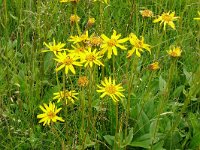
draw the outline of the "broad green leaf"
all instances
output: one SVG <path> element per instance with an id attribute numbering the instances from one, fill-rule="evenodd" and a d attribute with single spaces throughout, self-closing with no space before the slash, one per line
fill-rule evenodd
<path id="1" fill-rule="evenodd" d="M 115 137 L 110 135 L 107 135 L 103 136 L 107 143 L 111 146 L 113 146 L 114 141 Z"/>
<path id="2" fill-rule="evenodd" d="M 162 93 L 163 92 L 166 90 L 166 82 L 162 77 L 160 74 L 159 81 L 159 89 Z"/>

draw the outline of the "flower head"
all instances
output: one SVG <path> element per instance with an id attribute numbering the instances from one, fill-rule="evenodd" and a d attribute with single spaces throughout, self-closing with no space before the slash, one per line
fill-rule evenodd
<path id="1" fill-rule="evenodd" d="M 80 76 L 78 80 L 78 84 L 80 87 L 84 87 L 87 86 L 89 82 L 86 76 L 82 76 L 81 77 Z"/>
<path id="2" fill-rule="evenodd" d="M 78 23 L 80 21 L 80 17 L 78 15 L 72 14 L 70 17 L 70 24 L 73 25 L 76 23 Z"/>
<path id="3" fill-rule="evenodd" d="M 104 93 L 100 96 L 102 98 L 107 95 L 111 97 L 114 102 L 120 101 L 118 100 L 123 98 L 121 97 L 126 97 L 120 92 L 124 91 L 123 86 L 122 88 L 121 84 L 117 84 L 117 86 L 114 79 L 112 82 L 111 77 L 108 78 L 110 79 L 105 78 L 104 81 L 101 81 L 101 84 L 104 86 L 102 87 L 98 85 L 96 86 L 100 89 L 96 91 L 100 93 Z"/>
<path id="4" fill-rule="evenodd" d="M 56 53 L 63 50 L 67 50 L 63 48 L 65 45 L 66 44 L 59 42 L 57 45 L 54 38 L 53 40 L 53 44 L 51 43 L 47 44 L 45 41 L 44 44 L 47 48 L 50 48 L 47 50 L 42 50 L 42 52 L 46 52 L 51 51 L 55 54 L 58 54 Z"/>
<path id="5" fill-rule="evenodd" d="M 199 18 L 194 18 L 194 20 L 200 20 L 200 11 L 198 11 Z"/>
<path id="6" fill-rule="evenodd" d="M 76 66 L 82 66 L 81 62 L 76 61 L 80 58 L 75 55 L 72 55 L 68 54 L 67 56 L 66 52 L 60 53 L 60 52 L 55 56 L 57 57 L 53 60 L 56 60 L 60 65 L 57 69 L 56 67 L 56 71 L 58 71 L 62 69 L 63 68 L 65 68 L 65 73 L 68 74 L 69 70 L 74 74 L 75 74 L 74 64 Z"/>
<path id="7" fill-rule="evenodd" d="M 102 39 L 100 37 L 93 34 L 89 37 L 88 42 L 88 46 L 100 46 L 102 43 Z"/>
<path id="8" fill-rule="evenodd" d="M 58 103 L 59 102 L 62 100 L 66 99 L 66 104 L 68 104 L 68 100 L 72 102 L 73 104 L 75 99 L 77 100 L 78 98 L 75 96 L 79 94 L 74 91 L 75 90 L 70 91 L 66 90 L 64 91 L 62 91 L 54 93 L 53 92 L 54 98 L 53 97 L 54 101 L 56 98 Z"/>
<path id="9" fill-rule="evenodd" d="M 140 12 L 143 18 L 144 17 L 152 17 L 153 16 L 153 12 L 151 10 L 145 9 L 146 10 L 141 10 Z"/>
<path id="10" fill-rule="evenodd" d="M 168 24 L 171 28 L 175 29 L 175 24 L 172 22 L 175 21 L 180 17 L 175 17 L 175 12 L 172 12 L 171 15 L 169 11 L 168 13 L 164 13 L 152 22 L 155 22 L 153 23 L 162 22 L 160 24 L 161 26 L 164 22 L 164 30 L 166 30 L 166 24 Z"/>
<path id="11" fill-rule="evenodd" d="M 108 0 L 93 0 L 94 2 L 99 1 L 103 3 L 108 4 Z"/>
<path id="12" fill-rule="evenodd" d="M 81 42 L 85 42 L 89 39 L 88 36 L 88 31 L 85 32 L 85 33 L 79 36 L 75 35 L 77 36 L 70 36 L 70 39 L 67 41 L 73 42 L 73 44 L 80 43 Z"/>
<path id="13" fill-rule="evenodd" d="M 108 58 L 109 59 L 110 59 L 112 55 L 113 52 L 115 56 L 116 54 L 117 56 L 117 47 L 119 47 L 119 48 L 124 50 L 128 49 L 124 46 L 120 44 L 123 43 L 129 40 L 128 39 L 128 38 L 119 39 L 121 36 L 121 34 L 118 34 L 118 36 L 115 30 L 113 30 L 113 34 L 112 34 L 111 38 L 109 38 L 105 35 L 103 33 L 101 36 L 103 40 L 103 44 L 101 46 L 102 50 L 100 51 L 104 54 L 107 50 L 108 52 L 107 56 Z"/>
<path id="14" fill-rule="evenodd" d="M 140 51 L 141 52 L 143 52 L 143 49 L 145 49 L 151 53 L 150 49 L 150 45 L 144 43 L 144 39 L 145 38 L 141 37 L 141 40 L 137 38 L 138 37 L 134 34 L 132 32 L 129 36 L 129 40 L 131 44 L 132 45 L 133 45 L 132 49 L 128 51 L 127 57 L 133 56 L 131 55 L 135 52 L 137 53 L 135 54 L 139 57 L 141 57 Z"/>
<path id="15" fill-rule="evenodd" d="M 95 64 L 99 66 L 101 65 L 104 66 L 100 60 L 98 60 L 104 56 L 100 56 L 98 51 L 97 53 L 96 50 L 96 49 L 92 51 L 91 52 L 91 47 L 89 47 L 87 52 L 86 50 L 84 55 L 83 53 L 83 61 L 81 62 L 85 63 L 84 67 L 87 67 L 89 64 L 90 67 L 94 66 L 92 65 Z"/>
<path id="16" fill-rule="evenodd" d="M 42 119 L 38 122 L 40 123 L 44 122 L 43 125 L 43 126 L 47 124 L 48 125 L 50 125 L 51 120 L 52 122 L 56 122 L 58 120 L 62 122 L 63 122 L 65 121 L 61 118 L 63 117 L 58 117 L 57 114 L 62 108 L 58 108 L 58 110 L 54 103 L 51 103 L 50 101 L 49 106 L 48 105 L 44 103 L 44 105 L 43 103 L 44 107 L 40 105 L 40 107 L 39 105 L 40 109 L 44 112 L 41 114 L 37 115 L 37 118 Z"/>
<path id="17" fill-rule="evenodd" d="M 168 55 L 170 55 L 172 57 L 180 57 L 182 52 L 183 51 L 179 48 L 181 47 L 173 47 L 173 48 L 168 51 L 167 50 Z"/>
<path id="18" fill-rule="evenodd" d="M 156 70 L 160 69 L 159 62 L 155 62 L 153 63 L 148 66 L 149 70 L 153 70 L 151 71 Z"/>
<path id="19" fill-rule="evenodd" d="M 75 4 L 79 2 L 79 0 L 60 0 L 61 3 L 69 2 L 74 3 L 75 3 Z"/>
<path id="20" fill-rule="evenodd" d="M 88 27 L 91 27 L 95 22 L 95 18 L 89 18 L 87 24 Z"/>

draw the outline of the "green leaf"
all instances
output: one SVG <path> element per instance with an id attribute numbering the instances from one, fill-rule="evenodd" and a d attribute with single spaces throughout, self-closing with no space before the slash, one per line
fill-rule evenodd
<path id="1" fill-rule="evenodd" d="M 163 92 L 166 90 L 166 82 L 162 77 L 160 74 L 159 81 L 159 89 L 162 93 Z"/>
<path id="2" fill-rule="evenodd" d="M 107 135 L 103 136 L 107 143 L 111 146 L 113 146 L 114 141 L 115 137 L 110 135 Z"/>
<path id="3" fill-rule="evenodd" d="M 120 147 L 123 148 L 129 145 L 131 142 L 133 138 L 133 128 L 131 128 L 127 137 L 125 137 L 125 141 L 124 139 L 122 146 Z"/>
<path id="4" fill-rule="evenodd" d="M 130 144 L 129 145 L 129 146 L 136 147 L 140 147 L 148 149 L 150 148 L 149 144 L 150 146 L 150 140 L 146 140 L 146 141 L 139 142 L 135 141 Z"/>

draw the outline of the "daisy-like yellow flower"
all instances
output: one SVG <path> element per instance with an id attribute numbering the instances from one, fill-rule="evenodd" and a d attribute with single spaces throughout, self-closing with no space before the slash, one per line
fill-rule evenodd
<path id="1" fill-rule="evenodd" d="M 140 13 L 142 16 L 143 17 L 152 17 L 153 16 L 153 12 L 151 10 L 145 9 L 146 10 L 141 10 Z"/>
<path id="2" fill-rule="evenodd" d="M 200 20 L 200 11 L 198 11 L 199 18 L 194 18 L 194 20 Z"/>
<path id="3" fill-rule="evenodd" d="M 175 24 L 172 22 L 175 21 L 180 17 L 175 17 L 175 12 L 172 12 L 171 15 L 169 11 L 168 13 L 164 13 L 152 22 L 155 22 L 153 23 L 162 22 L 160 24 L 161 26 L 164 22 L 164 30 L 166 30 L 166 24 L 168 24 L 171 28 L 175 29 Z"/>
<path id="4" fill-rule="evenodd" d="M 87 23 L 87 27 L 91 27 L 95 22 L 95 18 L 89 18 Z"/>
<path id="5" fill-rule="evenodd" d="M 61 3 L 69 2 L 74 3 L 78 3 L 80 1 L 78 0 L 60 0 Z"/>
<path id="6" fill-rule="evenodd" d="M 68 50 L 69 53 L 73 55 L 76 55 L 78 58 L 79 56 L 81 61 L 83 58 L 82 56 L 84 55 L 87 48 L 88 47 L 80 46 L 77 42 L 76 46 L 72 45 L 73 50 L 72 48 L 72 50 Z"/>
<path id="7" fill-rule="evenodd" d="M 82 76 L 81 77 L 80 76 L 78 80 L 78 84 L 80 87 L 84 87 L 88 85 L 89 81 L 86 76 Z"/>
<path id="8" fill-rule="evenodd" d="M 66 91 L 62 91 L 54 93 L 52 94 L 54 95 L 53 100 L 57 99 L 57 102 L 61 102 L 59 101 L 66 99 L 66 104 L 68 104 L 68 100 L 72 102 L 74 105 L 74 100 L 75 100 L 79 99 L 75 96 L 79 94 L 74 91 L 76 90 L 70 90 L 72 91 L 64 90 Z"/>
<path id="9" fill-rule="evenodd" d="M 124 46 L 120 44 L 123 43 L 129 40 L 128 39 L 128 38 L 119 39 L 121 36 L 121 34 L 117 34 L 115 30 L 113 30 L 113 34 L 112 34 L 111 38 L 109 38 L 104 34 L 101 35 L 101 37 L 103 40 L 103 42 L 101 46 L 102 49 L 101 52 L 102 53 L 104 54 L 107 50 L 108 52 L 107 56 L 108 58 L 109 59 L 110 59 L 112 55 L 112 53 L 115 55 L 117 55 L 117 47 L 118 47 L 123 50 L 124 50 L 128 49 Z"/>
<path id="10" fill-rule="evenodd" d="M 182 52 L 183 51 L 179 48 L 181 47 L 173 47 L 173 48 L 168 51 L 167 50 L 168 55 L 170 55 L 172 57 L 180 57 Z"/>
<path id="11" fill-rule="evenodd" d="M 143 49 L 145 49 L 151 53 L 150 49 L 150 45 L 144 43 L 144 39 L 145 38 L 141 37 L 141 40 L 137 38 L 137 37 L 134 33 L 130 33 L 129 38 L 129 42 L 130 40 L 131 45 L 133 45 L 132 49 L 128 51 L 127 57 L 133 56 L 131 55 L 135 52 L 137 53 L 135 54 L 139 57 L 141 57 L 140 51 L 141 52 L 143 52 Z"/>
<path id="12" fill-rule="evenodd" d="M 153 63 L 148 66 L 149 70 L 153 70 L 151 71 L 156 70 L 160 69 L 159 62 L 155 62 Z"/>
<path id="13" fill-rule="evenodd" d="M 53 44 L 51 43 L 47 44 L 45 41 L 44 44 L 47 48 L 50 48 L 47 50 L 42 50 L 42 52 L 46 52 L 51 51 L 55 54 L 58 54 L 56 53 L 67 49 L 62 48 L 66 45 L 66 44 L 59 42 L 57 45 L 54 38 L 53 40 Z"/>
<path id="14" fill-rule="evenodd" d="M 88 31 L 85 32 L 85 33 L 79 36 L 75 35 L 77 36 L 70 36 L 70 39 L 67 41 L 73 42 L 73 44 L 80 43 L 81 42 L 85 42 L 89 39 L 88 36 Z"/>
<path id="15" fill-rule="evenodd" d="M 68 54 L 67 56 L 66 52 L 61 53 L 60 51 L 56 56 L 57 57 L 53 60 L 56 60 L 59 64 L 60 65 L 57 69 L 56 67 L 56 71 L 58 71 L 62 69 L 63 68 L 65 68 L 65 74 L 68 74 L 69 70 L 74 74 L 75 74 L 74 64 L 76 66 L 82 66 L 81 62 L 76 61 L 80 58 L 75 55 L 72 55 Z"/>
<path id="16" fill-rule="evenodd" d="M 78 23 L 80 21 L 80 17 L 78 15 L 72 14 L 70 17 L 70 24 L 73 25 L 76 23 Z"/>
<path id="17" fill-rule="evenodd" d="M 105 78 L 104 81 L 101 81 L 101 84 L 104 86 L 102 87 L 98 85 L 96 86 L 100 89 L 96 91 L 100 93 L 104 93 L 100 96 L 102 98 L 107 95 L 111 97 L 114 102 L 120 101 L 118 100 L 121 99 L 124 97 L 126 97 L 120 92 L 124 91 L 123 86 L 122 88 L 121 83 L 116 85 L 115 80 L 112 81 L 110 76 L 109 79 Z"/>
<path id="18" fill-rule="evenodd" d="M 101 37 L 97 36 L 94 34 L 93 34 L 89 37 L 88 41 L 87 45 L 88 43 L 88 46 L 100 46 L 102 44 L 102 40 Z"/>
<path id="19" fill-rule="evenodd" d="M 93 67 L 93 64 L 95 64 L 99 66 L 101 65 L 104 66 L 100 60 L 98 60 L 104 56 L 100 56 L 98 51 L 97 53 L 95 48 L 93 51 L 91 51 L 91 47 L 89 47 L 87 52 L 86 50 L 84 55 L 83 53 L 84 56 L 82 57 L 84 58 L 82 62 L 83 63 L 85 63 L 84 67 L 87 67 L 89 65 L 91 67 Z"/>
<path id="20" fill-rule="evenodd" d="M 53 122 L 57 122 L 57 120 L 63 122 L 65 121 L 61 118 L 63 117 L 58 117 L 57 114 L 62 108 L 58 108 L 57 110 L 57 106 L 56 108 L 55 104 L 50 102 L 48 107 L 47 103 L 46 105 L 45 103 L 43 104 L 44 106 L 39 105 L 41 106 L 39 106 L 40 108 L 43 112 L 42 114 L 37 115 L 37 118 L 42 120 L 39 121 L 39 123 L 42 123 L 43 121 L 43 126 L 47 125 L 45 124 L 50 125 L 51 120 Z"/>
<path id="21" fill-rule="evenodd" d="M 108 0 L 93 0 L 94 2 L 99 1 L 103 3 L 108 4 Z"/>

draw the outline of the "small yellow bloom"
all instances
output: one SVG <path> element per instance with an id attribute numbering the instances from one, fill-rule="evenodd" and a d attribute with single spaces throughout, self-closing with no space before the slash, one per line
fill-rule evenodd
<path id="1" fill-rule="evenodd" d="M 88 27 L 91 27 L 95 22 L 95 18 L 89 18 L 87 24 Z"/>
<path id="2" fill-rule="evenodd" d="M 44 122 L 43 125 L 43 126 L 47 124 L 48 125 L 50 125 L 51 120 L 53 122 L 57 122 L 58 119 L 59 121 L 63 122 L 65 121 L 61 118 L 63 117 L 58 117 L 57 114 L 62 108 L 58 108 L 58 110 L 54 103 L 51 103 L 50 101 L 49 106 L 48 105 L 44 103 L 44 105 L 43 103 L 44 107 L 40 105 L 40 107 L 39 105 L 40 109 L 45 113 L 37 115 L 37 118 L 42 119 L 38 122 L 40 123 Z"/>
<path id="3" fill-rule="evenodd" d="M 85 63 L 84 67 L 87 67 L 89 65 L 91 67 L 93 67 L 93 64 L 95 64 L 99 66 L 101 65 L 104 66 L 100 60 L 98 60 L 104 56 L 99 56 L 99 52 L 96 52 L 96 49 L 92 51 L 91 52 L 91 47 L 89 47 L 87 52 L 86 50 L 84 55 L 83 53 L 83 58 L 84 58 L 82 62 L 83 63 Z"/>
<path id="4" fill-rule="evenodd" d="M 61 3 L 69 2 L 74 3 L 78 3 L 80 1 L 78 0 L 60 0 Z"/>
<path id="5" fill-rule="evenodd" d="M 183 51 L 179 48 L 181 47 L 173 47 L 173 48 L 168 51 L 167 50 L 168 55 L 170 55 L 172 57 L 180 57 L 182 52 Z"/>
<path id="6" fill-rule="evenodd" d="M 194 18 L 194 20 L 200 20 L 200 11 L 198 11 L 199 18 Z"/>
<path id="7" fill-rule="evenodd" d="M 140 12 L 143 18 L 144 17 L 152 17 L 153 16 L 153 12 L 151 10 L 145 9 L 146 10 L 141 10 Z"/>
<path id="8" fill-rule="evenodd" d="M 49 50 L 42 50 L 42 52 L 46 52 L 51 51 L 55 54 L 58 54 L 56 53 L 63 50 L 67 50 L 62 48 L 66 45 L 65 44 L 60 42 L 57 44 L 56 43 L 54 38 L 53 40 L 53 44 L 51 43 L 47 44 L 45 41 L 44 44 L 48 49 L 49 47 Z"/>
<path id="9" fill-rule="evenodd" d="M 80 21 L 80 17 L 78 15 L 72 14 L 70 17 L 70 24 L 73 25 L 76 23 L 78 23 Z"/>
<path id="10" fill-rule="evenodd" d="M 129 38 L 129 42 L 130 40 L 131 45 L 133 45 L 132 49 L 128 51 L 127 57 L 133 56 L 131 55 L 135 52 L 137 53 L 135 54 L 139 57 L 141 57 L 140 51 L 141 52 L 143 52 L 143 49 L 145 49 L 151 53 L 150 49 L 150 45 L 144 43 L 144 39 L 145 38 L 141 37 L 141 40 L 137 38 L 137 37 L 134 33 L 130 33 Z"/>
<path id="11" fill-rule="evenodd" d="M 82 57 L 84 53 L 85 55 L 85 52 L 87 48 L 83 46 L 80 46 L 77 42 L 76 46 L 72 45 L 73 50 L 72 48 L 72 50 L 68 50 L 69 53 L 73 55 L 77 55 L 75 56 L 80 57 L 80 60 L 84 59 Z"/>
<path id="12" fill-rule="evenodd" d="M 155 62 L 153 63 L 148 66 L 149 70 L 153 70 L 151 71 L 156 70 L 160 69 L 159 62 Z"/>
<path id="13" fill-rule="evenodd" d="M 70 39 L 67 41 L 73 42 L 73 44 L 80 43 L 81 42 L 85 42 L 89 39 L 88 36 L 88 31 L 85 32 L 85 33 L 79 36 L 75 35 L 77 36 L 70 36 Z"/>
<path id="14" fill-rule="evenodd" d="M 101 52 L 103 55 L 107 50 L 108 52 L 107 56 L 108 58 L 109 59 L 110 59 L 112 55 L 112 53 L 115 55 L 117 55 L 117 47 L 118 47 L 123 50 L 124 50 L 128 49 L 124 46 L 120 44 L 123 43 L 129 40 L 128 39 L 128 38 L 119 39 L 121 36 L 121 34 L 118 34 L 118 36 L 115 30 L 113 30 L 113 34 L 112 34 L 111 38 L 108 38 L 106 35 L 102 34 L 101 37 L 103 40 L 103 44 L 101 46 L 102 49 Z"/>
<path id="15" fill-rule="evenodd" d="M 62 100 L 66 99 L 66 104 L 68 104 L 68 100 L 72 102 L 74 105 L 74 100 L 75 100 L 79 99 L 75 96 L 79 94 L 74 91 L 75 90 L 70 91 L 66 90 L 65 91 L 61 91 L 59 92 L 53 93 L 54 97 L 53 99 L 55 100 L 56 98 L 58 103 L 59 102 Z"/>
<path id="16" fill-rule="evenodd" d="M 121 97 L 126 97 L 120 92 L 124 91 L 123 86 L 122 88 L 121 83 L 116 85 L 115 80 L 112 81 L 110 76 L 109 79 L 105 78 L 104 81 L 101 81 L 101 84 L 104 86 L 102 87 L 98 85 L 96 86 L 100 89 L 96 91 L 100 93 L 104 93 L 100 96 L 102 98 L 107 95 L 111 97 L 114 102 L 120 101 L 118 100 L 123 98 Z"/>
<path id="17" fill-rule="evenodd" d="M 80 58 L 75 55 L 72 55 L 68 54 L 67 56 L 66 52 L 60 53 L 60 52 L 55 56 L 58 57 L 53 60 L 56 60 L 60 65 L 57 69 L 56 67 L 56 71 L 58 71 L 62 69 L 63 68 L 65 68 L 65 74 L 68 74 L 69 70 L 74 74 L 75 74 L 75 72 L 74 65 L 78 66 L 82 66 L 81 62 L 76 61 Z"/>
<path id="18" fill-rule="evenodd" d="M 78 84 L 80 87 L 84 87 L 87 86 L 89 82 L 86 76 L 82 76 L 81 77 L 80 76 L 78 80 Z"/>
<path id="19" fill-rule="evenodd" d="M 88 42 L 88 46 L 100 46 L 102 43 L 102 39 L 100 37 L 93 34 L 89 37 Z"/>
<path id="20" fill-rule="evenodd" d="M 168 13 L 164 13 L 152 22 L 155 22 L 153 23 L 162 22 L 160 24 L 161 26 L 164 22 L 164 30 L 166 30 L 166 24 L 168 24 L 171 28 L 175 29 L 175 24 L 172 22 L 175 21 L 180 17 L 175 17 L 175 12 L 172 12 L 171 15 L 169 11 Z"/>
<path id="21" fill-rule="evenodd" d="M 99 1 L 103 3 L 108 4 L 108 0 L 93 0 L 94 2 Z"/>

